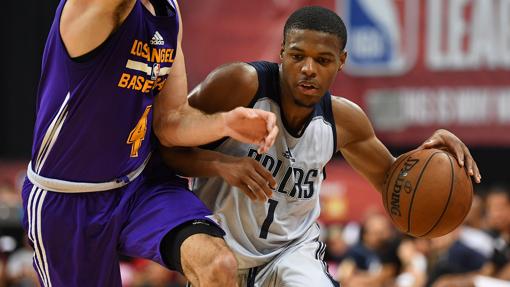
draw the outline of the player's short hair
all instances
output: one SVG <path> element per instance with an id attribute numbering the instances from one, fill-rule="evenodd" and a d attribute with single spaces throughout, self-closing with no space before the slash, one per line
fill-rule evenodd
<path id="1" fill-rule="evenodd" d="M 288 32 L 294 29 L 319 31 L 332 34 L 339 38 L 341 51 L 343 51 L 347 42 L 347 33 L 345 25 L 341 18 L 334 12 L 328 9 L 318 6 L 307 6 L 297 10 L 292 14 L 290 15 L 285 24 L 284 29 L 284 42 Z"/>

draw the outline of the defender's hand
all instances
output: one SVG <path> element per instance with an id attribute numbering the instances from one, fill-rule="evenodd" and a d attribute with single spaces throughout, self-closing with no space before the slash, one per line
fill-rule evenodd
<path id="1" fill-rule="evenodd" d="M 265 201 L 272 196 L 272 189 L 276 188 L 276 182 L 271 173 L 258 162 L 252 158 L 248 157 L 236 158 L 238 157 L 231 157 L 230 161 L 221 163 L 221 167 L 219 169 L 219 174 L 227 183 L 240 189 L 253 200 Z"/>
<path id="2" fill-rule="evenodd" d="M 239 107 L 231 111 L 225 113 L 226 131 L 227 135 L 239 141 L 252 144 L 255 144 L 259 146 L 258 152 L 263 153 L 267 152 L 274 142 L 278 132 L 278 128 L 276 125 L 276 117 L 273 113 L 257 109 L 252 109 L 241 107 Z"/>
<path id="3" fill-rule="evenodd" d="M 454 154 L 458 161 L 459 165 L 466 168 L 469 176 L 473 177 L 476 183 L 480 183 L 481 179 L 481 176 L 477 165 L 465 144 L 456 136 L 452 133 L 448 131 L 443 129 L 439 129 L 427 140 L 419 147 L 419 149 L 436 148 L 445 149 Z"/>

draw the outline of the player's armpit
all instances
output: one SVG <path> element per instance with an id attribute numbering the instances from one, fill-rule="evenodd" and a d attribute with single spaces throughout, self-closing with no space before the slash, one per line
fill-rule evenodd
<path id="1" fill-rule="evenodd" d="M 84 55 L 92 51 L 101 45 L 111 34 L 118 26 L 122 24 L 133 8 L 136 0 L 68 0 L 63 8 L 60 20 L 60 33 L 68 54 L 74 58 Z"/>

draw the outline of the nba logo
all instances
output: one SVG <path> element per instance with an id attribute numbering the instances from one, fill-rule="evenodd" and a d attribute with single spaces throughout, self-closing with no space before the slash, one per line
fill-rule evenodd
<path id="1" fill-rule="evenodd" d="M 151 71 L 151 80 L 156 80 L 159 75 L 161 68 L 159 63 L 155 63 L 154 62 L 153 67 Z"/>
<path id="2" fill-rule="evenodd" d="M 349 74 L 359 76 L 377 76 L 400 75 L 412 68 L 416 60 L 418 39 L 419 0 L 337 0 L 337 9 L 345 22 L 348 33 L 347 50 L 349 56 L 344 70 Z"/>

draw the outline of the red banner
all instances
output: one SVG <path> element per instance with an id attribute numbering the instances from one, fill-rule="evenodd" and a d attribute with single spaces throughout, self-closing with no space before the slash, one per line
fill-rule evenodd
<path id="1" fill-rule="evenodd" d="M 357 173 L 344 161 L 334 161 L 326 166 L 327 178 L 323 183 L 320 193 L 321 207 L 321 221 L 325 223 L 333 223 L 353 221 L 361 222 L 369 214 L 374 212 L 385 213 L 380 194 L 371 186 L 369 182 Z"/>
<path id="2" fill-rule="evenodd" d="M 264 60 L 277 61 L 282 38 L 283 26 L 287 17 L 297 8 L 306 5 L 321 5 L 335 10 L 344 20 L 348 29 L 347 64 L 331 89 L 334 94 L 348 98 L 360 104 L 370 117 L 379 137 L 387 144 L 404 145 L 420 143 L 437 128 L 448 128 L 457 134 L 466 142 L 473 145 L 510 145 L 510 0 L 504 0 L 335 0 L 299 0 L 274 0 L 248 1 L 220 0 L 214 1 L 185 1 L 181 3 L 184 23 L 184 46 L 191 88 L 199 82 L 213 69 L 226 62 Z"/>

